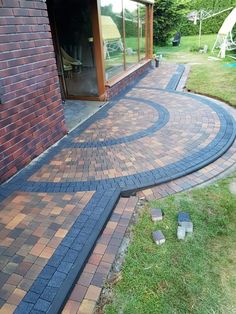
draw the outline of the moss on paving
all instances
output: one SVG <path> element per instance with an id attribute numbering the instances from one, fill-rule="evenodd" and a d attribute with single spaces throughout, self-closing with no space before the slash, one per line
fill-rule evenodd
<path id="1" fill-rule="evenodd" d="M 122 279 L 113 289 L 112 303 L 105 306 L 105 314 L 122 313 L 153 313 L 157 314 L 186 313 L 197 313 L 201 314 L 210 313 L 236 313 L 236 269 L 235 265 L 236 251 L 236 196 L 229 192 L 229 183 L 236 178 L 236 173 L 230 177 L 220 181 L 206 188 L 198 189 L 168 197 L 162 200 L 149 203 L 144 210 L 138 222 L 133 228 L 133 239 L 128 251 L 122 271 Z M 194 235 L 185 241 L 176 240 L 177 214 L 180 210 L 188 211 L 194 224 Z M 164 220 L 155 224 L 150 220 L 150 210 L 152 206 L 164 208 L 165 216 Z M 166 237 L 166 243 L 160 247 L 153 243 L 151 235 L 153 230 L 161 229 Z"/>

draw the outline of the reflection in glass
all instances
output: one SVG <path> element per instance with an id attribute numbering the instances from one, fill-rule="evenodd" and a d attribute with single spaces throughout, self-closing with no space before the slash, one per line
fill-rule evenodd
<path id="1" fill-rule="evenodd" d="M 101 19 L 103 42 L 104 48 L 105 68 L 106 80 L 111 78 L 124 71 L 124 48 L 122 35 L 123 35 L 122 5 L 122 0 L 101 0 Z"/>
<path id="2" fill-rule="evenodd" d="M 104 48 L 105 68 L 106 80 L 107 80 L 121 73 L 125 70 L 128 69 L 146 57 L 146 5 L 130 0 L 101 0 L 101 19 L 103 42 Z"/>
<path id="3" fill-rule="evenodd" d="M 60 55 L 63 67 L 64 78 L 68 96 L 97 96 L 98 94 L 96 67 L 94 55 L 93 38 L 91 15 L 90 8 L 87 0 L 83 0 L 79 1 L 75 0 L 69 0 L 65 1 L 59 0 L 54 0 L 55 19 L 58 38 L 58 44 L 60 52 Z"/>
<path id="4" fill-rule="evenodd" d="M 138 5 L 136 2 L 129 0 L 124 0 L 124 7 L 125 27 L 125 31 L 126 53 L 126 68 L 128 68 L 133 65 L 138 63 L 139 59 L 139 44 L 138 35 L 139 31 L 138 22 Z"/>
<path id="5" fill-rule="evenodd" d="M 146 6 L 142 4 L 138 4 L 139 8 L 139 38 L 140 56 L 140 60 L 145 58 L 146 54 Z"/>

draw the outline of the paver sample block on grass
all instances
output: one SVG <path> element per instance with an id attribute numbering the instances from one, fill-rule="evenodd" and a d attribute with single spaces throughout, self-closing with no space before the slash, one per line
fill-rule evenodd
<path id="1" fill-rule="evenodd" d="M 184 240 L 186 235 L 186 229 L 184 227 L 180 226 L 178 226 L 177 229 L 177 236 L 178 240 Z"/>
<path id="2" fill-rule="evenodd" d="M 184 221 L 180 223 L 180 226 L 185 229 L 186 233 L 193 233 L 193 223 L 191 222 Z"/>
<path id="3" fill-rule="evenodd" d="M 164 244 L 165 242 L 165 238 L 162 232 L 163 231 L 157 230 L 159 231 L 154 231 L 153 234 L 153 238 L 154 242 L 158 245 Z"/>
<path id="4" fill-rule="evenodd" d="M 151 217 L 153 222 L 160 221 L 163 219 L 163 213 L 161 209 L 159 208 L 152 208 L 151 211 Z"/>
<path id="5" fill-rule="evenodd" d="M 191 220 L 190 221 L 190 217 L 189 213 L 185 212 L 179 212 L 178 215 L 178 221 L 179 225 L 183 222 L 190 222 Z"/>

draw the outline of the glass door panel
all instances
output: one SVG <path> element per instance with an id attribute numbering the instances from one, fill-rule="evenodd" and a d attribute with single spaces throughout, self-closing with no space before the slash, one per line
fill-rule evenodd
<path id="1" fill-rule="evenodd" d="M 124 9 L 125 31 L 126 53 L 126 68 L 128 68 L 133 65 L 138 63 L 139 59 L 139 41 L 138 37 L 139 33 L 138 18 L 138 5 L 136 2 L 129 0 L 124 0 Z"/>
<path id="2" fill-rule="evenodd" d="M 140 60 L 145 58 L 146 56 L 146 6 L 142 4 L 138 4 L 139 10 L 139 40 L 140 56 Z"/>
<path id="3" fill-rule="evenodd" d="M 90 1 L 80 0 L 82 1 L 72 0 L 54 0 L 55 19 L 60 49 L 60 53 L 63 66 L 64 78 L 68 97 L 69 96 L 97 96 L 98 94 L 96 67 L 94 54 L 93 37 L 90 5 Z"/>
<path id="4" fill-rule="evenodd" d="M 103 42 L 104 48 L 105 69 L 106 81 L 124 71 L 124 56 L 123 33 L 122 5 L 122 0 L 101 0 L 101 21 Z"/>

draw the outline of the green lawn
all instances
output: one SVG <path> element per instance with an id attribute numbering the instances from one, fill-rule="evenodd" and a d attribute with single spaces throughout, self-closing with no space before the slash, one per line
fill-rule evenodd
<path id="1" fill-rule="evenodd" d="M 148 204 L 141 215 L 138 222 L 134 227 L 132 240 L 122 270 L 122 278 L 113 288 L 113 293 L 110 303 L 105 306 L 105 314 L 121 313 L 129 314 L 175 314 L 193 313 L 200 314 L 216 313 L 229 314 L 236 313 L 236 269 L 235 265 L 236 255 L 236 197 L 229 190 L 229 183 L 236 178 L 236 173 L 230 177 L 203 189 L 196 189 L 186 193 L 182 193 L 157 201 Z M 176 240 L 177 214 L 179 210 L 188 211 L 194 224 L 194 235 L 185 241 Z M 165 213 L 164 221 L 155 224 L 150 220 L 150 207 L 161 207 Z M 158 247 L 152 240 L 151 233 L 160 228 L 166 237 L 166 243 Z"/>
<path id="2" fill-rule="evenodd" d="M 190 52 L 190 50 L 198 50 L 199 41 L 198 36 L 185 36 L 181 38 L 181 42 L 180 46 L 176 47 L 172 47 L 171 43 L 169 46 L 161 47 L 155 47 L 155 52 L 157 53 L 170 54 L 181 52 Z M 215 41 L 216 37 L 216 35 L 212 34 L 214 35 L 203 35 L 201 38 L 201 46 L 208 45 L 209 49 L 211 50 Z"/>
<path id="3" fill-rule="evenodd" d="M 171 62 L 182 63 L 191 65 L 191 70 L 189 78 L 187 82 L 187 90 L 211 96 L 224 101 L 236 107 L 236 98 L 235 94 L 236 84 L 236 68 L 225 67 L 225 63 L 231 63 L 236 62 L 235 60 L 229 57 L 223 60 L 214 61 L 207 58 L 210 56 L 217 56 L 217 53 L 213 54 L 210 52 L 216 38 L 216 35 L 204 35 L 202 38 L 202 46 L 207 44 L 209 48 L 209 54 L 201 54 L 197 51 L 198 43 L 198 36 L 194 36 L 182 37 L 180 47 L 174 47 L 170 46 L 164 47 L 156 47 L 155 52 L 163 55 L 165 59 Z"/>

